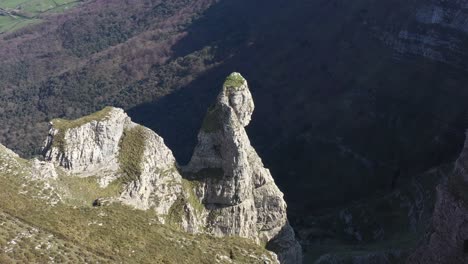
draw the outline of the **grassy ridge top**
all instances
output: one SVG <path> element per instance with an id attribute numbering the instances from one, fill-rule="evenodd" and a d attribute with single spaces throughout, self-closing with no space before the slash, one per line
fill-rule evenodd
<path id="1" fill-rule="evenodd" d="M 74 120 L 60 119 L 55 119 L 51 120 L 52 125 L 58 130 L 57 134 L 54 138 L 53 144 L 57 147 L 63 152 L 65 151 L 66 142 L 65 141 L 65 134 L 67 130 L 81 126 L 92 121 L 97 121 L 105 119 L 108 115 L 114 108 L 112 107 L 106 107 L 99 111 L 83 117 Z"/>
<path id="2" fill-rule="evenodd" d="M 114 108 L 112 107 L 105 107 L 105 108 L 99 111 L 83 117 L 76 119 L 72 120 L 62 119 L 55 119 L 51 120 L 51 122 L 56 129 L 61 130 L 65 130 L 75 128 L 92 121 L 97 121 L 105 119 L 108 115 Z"/>

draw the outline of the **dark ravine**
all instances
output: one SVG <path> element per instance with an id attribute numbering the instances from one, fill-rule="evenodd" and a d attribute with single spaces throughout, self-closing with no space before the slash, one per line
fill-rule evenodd
<path id="1" fill-rule="evenodd" d="M 415 249 L 427 231 L 433 213 L 436 200 L 436 186 L 447 179 L 452 172 L 453 164 L 449 163 L 435 168 L 400 183 L 401 186 L 392 191 L 379 193 L 373 196 L 336 208 L 313 212 L 301 222 L 292 222 L 298 234 L 298 238 L 303 246 L 305 263 L 327 264 L 332 263 L 404 263 L 408 257 Z"/>
<path id="2" fill-rule="evenodd" d="M 437 167 L 414 178 L 409 182 L 402 183 L 403 187 L 384 195 L 356 202 L 349 206 L 309 218 L 307 223 L 298 223 L 299 237 L 304 247 L 306 260 L 316 264 L 367 263 L 381 264 L 387 263 L 426 264 L 459 264 L 468 263 L 467 249 L 468 241 L 468 199 L 467 195 L 468 185 L 468 136 L 463 149 L 456 162 Z"/>

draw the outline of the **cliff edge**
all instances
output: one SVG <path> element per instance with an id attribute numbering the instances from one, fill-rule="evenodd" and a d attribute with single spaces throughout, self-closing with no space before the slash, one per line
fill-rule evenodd
<path id="1" fill-rule="evenodd" d="M 75 120 L 52 119 L 50 130 L 42 151 L 46 162 L 74 177 L 95 179 L 102 189 L 112 186 L 118 189 L 117 195 L 106 197 L 95 197 L 97 205 L 106 202 L 120 202 L 142 210 L 154 210 L 157 214 L 159 222 L 171 225 L 191 233 L 204 233 L 219 237 L 236 236 L 250 239 L 276 253 L 280 263 L 294 264 L 301 263 L 301 248 L 287 219 L 286 204 L 268 169 L 265 168 L 259 156 L 251 145 L 245 130 L 250 121 L 254 108 L 254 103 L 246 80 L 238 73 L 233 73 L 226 80 L 214 104 L 207 112 L 198 136 L 198 142 L 190 162 L 185 168 L 178 165 L 171 151 L 165 144 L 163 139 L 151 130 L 133 122 L 122 109 L 108 107 L 94 114 Z"/>

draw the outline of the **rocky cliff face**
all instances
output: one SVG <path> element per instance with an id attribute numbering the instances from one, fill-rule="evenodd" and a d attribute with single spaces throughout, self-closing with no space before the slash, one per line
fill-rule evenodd
<path id="1" fill-rule="evenodd" d="M 301 263 L 301 247 L 295 239 L 294 232 L 287 220 L 286 205 L 282 193 L 275 184 L 272 177 L 251 145 L 245 130 L 250 121 L 254 106 L 253 100 L 246 81 L 239 73 L 233 73 L 227 79 L 214 105 L 209 109 L 198 136 L 199 141 L 189 165 L 180 170 L 171 151 L 164 143 L 163 139 L 152 131 L 135 123 L 120 109 L 110 107 L 92 115 L 71 121 L 65 120 L 52 120 L 50 131 L 43 149 L 46 164 L 38 163 L 37 167 L 51 175 L 50 168 L 51 164 L 62 168 L 69 174 L 78 177 L 95 177 L 103 189 L 114 183 L 122 185 L 120 195 L 114 199 L 142 210 L 155 210 L 160 222 L 178 226 L 186 231 L 194 233 L 206 233 L 221 237 L 228 236 L 238 236 L 248 238 L 265 245 L 277 254 L 281 263 Z"/>
<path id="2" fill-rule="evenodd" d="M 238 73 L 233 73 L 226 80 L 215 104 L 208 110 L 201 129 L 198 135 L 198 142 L 191 160 L 185 170 L 189 177 L 201 183 L 198 190 L 199 198 L 210 212 L 207 221 L 208 231 L 220 237 L 227 234 L 248 237 L 263 243 L 269 243 L 279 254 L 280 260 L 285 263 L 299 263 L 301 259 L 301 248 L 294 238 L 294 233 L 287 220 L 286 213 L 286 205 L 281 192 L 275 184 L 270 172 L 264 166 L 261 160 L 251 145 L 244 127 L 249 124 L 254 108 L 253 100 L 246 80 Z"/>
<path id="3" fill-rule="evenodd" d="M 457 160 L 452 175 L 443 183 L 437 187 L 437 200 L 432 219 L 432 224 L 426 240 L 411 256 L 408 260 L 408 263 L 440 264 L 459 263 L 468 263 L 468 175 L 467 171 L 468 159 L 468 138 L 461 154 Z"/>
<path id="4" fill-rule="evenodd" d="M 405 25 L 397 32 L 386 32 L 382 35 L 385 42 L 394 48 L 402 56 L 415 55 L 427 58 L 432 60 L 449 64 L 453 66 L 466 68 L 464 61 L 467 56 L 467 52 L 463 45 L 466 41 L 468 30 L 468 13 L 466 9 L 468 2 L 464 0 L 452 1 L 420 1 L 414 5 L 410 14 L 410 22 Z"/>
<path id="5" fill-rule="evenodd" d="M 83 176 L 90 174 L 100 174 L 100 178 L 103 178 L 103 185 L 106 185 L 110 179 L 105 179 L 110 174 L 115 173 L 119 168 L 118 163 L 119 143 L 125 129 L 133 125 L 127 115 L 120 109 L 108 107 L 92 115 L 81 118 L 73 121 L 58 119 L 50 121 L 51 128 L 43 148 L 43 154 L 46 160 L 50 161 L 57 165 L 65 168 L 71 173 L 79 173 Z"/>
<path id="6" fill-rule="evenodd" d="M 118 181 L 123 184 L 124 189 L 119 198 L 122 202 L 143 210 L 154 209 L 158 214 L 160 222 L 165 223 L 171 208 L 179 197 L 183 197 L 181 175 L 177 172 L 175 159 L 170 151 L 165 145 L 163 139 L 150 130 L 132 122 L 122 109 L 108 107 L 96 113 L 73 121 L 65 120 L 53 120 L 43 151 L 46 160 L 65 169 L 69 173 L 81 177 L 96 177 L 101 187 L 105 189 L 112 181 Z"/>

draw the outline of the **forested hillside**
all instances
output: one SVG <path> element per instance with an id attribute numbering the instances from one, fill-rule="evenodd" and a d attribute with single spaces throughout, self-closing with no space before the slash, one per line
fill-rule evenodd
<path id="1" fill-rule="evenodd" d="M 0 142 L 26 155 L 34 155 L 47 128 L 47 121 L 53 117 L 75 118 L 109 105 L 126 108 L 134 120 L 152 128 L 163 136 L 180 160 L 188 160 L 196 141 L 196 132 L 207 106 L 213 99 L 227 73 L 238 70 L 248 79 L 256 102 L 254 121 L 248 128 L 253 144 L 258 150 L 286 195 L 291 209 L 309 206 L 314 209 L 369 195 L 379 189 L 390 189 L 405 177 L 453 159 L 462 145 L 465 129 L 468 125 L 465 105 L 468 98 L 466 66 L 468 32 L 462 22 L 465 13 L 461 3 L 431 2 L 416 0 L 387 3 L 371 0 L 346 1 L 262 0 L 258 1 L 236 0 L 159 0 L 94 0 L 85 1 L 63 13 L 46 15 L 42 18 L 44 22 L 0 35 L 0 123 Z M 440 20 L 430 20 L 438 9 L 444 14 Z"/>
<path id="2" fill-rule="evenodd" d="M 43 133 L 46 126 L 44 122 L 54 115 L 74 117 L 99 109 L 103 105 L 120 105 L 128 108 L 144 101 L 149 101 L 167 93 L 169 85 L 163 86 L 155 84 L 150 88 L 136 92 L 132 91 L 131 85 L 149 77 L 150 72 L 157 72 L 170 83 L 173 74 L 195 61 L 198 57 L 170 60 L 172 52 L 169 48 L 183 36 L 183 28 L 211 1 L 199 1 L 195 3 L 188 1 L 131 1 L 124 3 L 120 1 L 89 1 L 61 15 L 48 16 L 46 22 L 10 33 L 2 35 L 0 55 L 2 62 L 0 77 L 2 81 L 1 98 L 1 117 L 3 122 L 7 122 L 2 131 L 2 142 L 21 150 L 26 155 L 34 153 L 38 145 L 37 135 Z M 157 69 L 161 65 L 166 65 L 170 74 L 165 74 L 163 69 Z"/>

